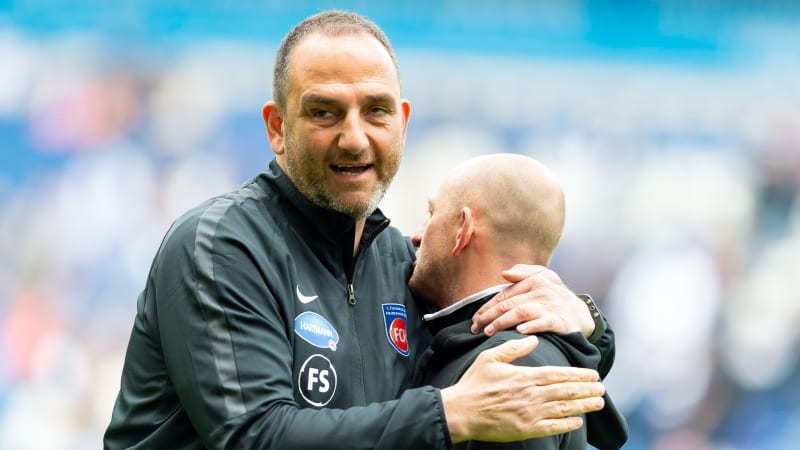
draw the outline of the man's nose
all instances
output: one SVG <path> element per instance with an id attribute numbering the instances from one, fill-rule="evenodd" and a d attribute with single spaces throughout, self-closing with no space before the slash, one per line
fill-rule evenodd
<path id="1" fill-rule="evenodd" d="M 360 113 L 356 112 L 349 112 L 345 118 L 342 125 L 342 129 L 338 143 L 340 148 L 355 153 L 360 152 L 368 148 L 369 142 L 364 125 Z"/>
<path id="2" fill-rule="evenodd" d="M 412 235 L 411 237 L 412 245 L 413 245 L 418 248 L 420 247 L 423 237 L 425 229 L 425 226 L 427 222 L 425 222 L 418 227 Z"/>

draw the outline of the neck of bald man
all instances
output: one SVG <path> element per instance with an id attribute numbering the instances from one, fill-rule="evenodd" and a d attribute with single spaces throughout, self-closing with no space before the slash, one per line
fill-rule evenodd
<path id="1" fill-rule="evenodd" d="M 457 257 L 457 265 L 456 276 L 453 277 L 453 288 L 447 303 L 452 304 L 468 296 L 487 288 L 508 282 L 502 276 L 502 271 L 510 267 L 505 265 L 504 261 L 484 252 L 474 251 L 461 252 Z"/>
<path id="2" fill-rule="evenodd" d="M 518 264 L 539 265 L 547 267 L 549 263 L 550 253 L 546 251 L 537 251 L 529 249 L 522 251 L 500 252 L 481 253 L 477 252 L 472 253 L 463 270 L 459 271 L 462 276 L 458 277 L 461 281 L 458 285 L 461 289 L 453 302 L 454 302 L 487 288 L 510 282 L 502 276 L 503 271 L 507 270 Z"/>

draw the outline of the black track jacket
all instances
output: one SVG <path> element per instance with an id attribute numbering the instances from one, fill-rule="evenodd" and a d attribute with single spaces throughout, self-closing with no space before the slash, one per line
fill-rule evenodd
<path id="1" fill-rule="evenodd" d="M 503 286 L 497 286 L 472 295 L 431 317 L 426 317 L 428 326 L 434 334 L 431 346 L 423 352 L 415 376 L 415 384 L 429 384 L 442 388 L 456 383 L 472 363 L 481 351 L 494 347 L 506 341 L 526 337 L 513 330 L 501 331 L 488 338 L 483 334 L 471 335 L 471 316 Z M 454 448 L 468 450 L 501 449 L 550 450 L 579 450 L 587 448 L 587 441 L 600 450 L 617 450 L 626 442 L 628 435 L 627 423 L 606 393 L 604 397 L 606 404 L 603 410 L 585 415 L 585 426 L 570 433 L 517 442 L 497 443 L 469 441 L 456 444 Z M 532 366 L 569 366 L 589 368 L 597 370 L 601 360 L 599 350 L 579 333 L 562 334 L 540 333 L 539 344 L 530 354 L 516 360 L 514 364 Z M 601 371 L 604 377 L 608 370 Z"/>

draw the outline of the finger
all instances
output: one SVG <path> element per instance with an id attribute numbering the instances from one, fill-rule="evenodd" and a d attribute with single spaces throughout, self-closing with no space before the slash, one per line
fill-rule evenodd
<path id="1" fill-rule="evenodd" d="M 572 389 L 581 389 L 575 395 L 567 391 L 562 392 L 557 391 L 552 398 L 576 398 L 594 395 L 602 395 L 605 391 L 603 384 L 599 382 L 600 378 L 597 370 L 579 367 L 561 366 L 541 366 L 537 367 L 523 366 L 514 366 L 510 369 L 520 374 L 529 386 L 547 386 L 566 387 Z M 578 383 L 567 386 L 565 386 L 570 383 Z"/>
<path id="2" fill-rule="evenodd" d="M 522 295 L 530 291 L 526 288 L 522 287 L 518 284 L 514 284 L 500 292 L 479 308 L 473 316 L 473 324 L 471 328 L 472 333 L 476 334 L 504 315 L 515 309 L 518 304 L 525 304 Z M 507 328 L 521 322 L 518 318 L 517 321 L 506 325 Z M 496 324 L 490 333 L 503 328 L 498 328 Z M 507 320 L 513 318 L 513 316 L 505 319 Z"/>
<path id="3" fill-rule="evenodd" d="M 482 329 L 487 336 L 491 336 L 498 331 L 508 329 L 529 319 L 536 320 L 542 317 L 542 313 L 536 305 L 529 303 L 520 304 L 514 307 L 515 301 L 511 300 L 507 302 L 499 303 L 496 307 L 479 316 L 480 321 L 473 324 L 472 330 L 475 334 Z M 483 324 L 481 323 L 496 314 L 498 316 L 494 319 Z"/>
<path id="4" fill-rule="evenodd" d="M 502 316 L 517 308 L 526 308 L 535 305 L 531 300 L 539 297 L 531 296 L 538 287 L 538 281 L 526 276 L 523 282 L 519 282 L 507 287 L 479 308 L 473 316 L 471 330 L 474 335 L 483 330 L 489 337 L 498 330 L 506 329 L 523 322 L 523 319 L 530 320 L 537 319 L 543 315 L 534 309 L 526 311 L 514 311 L 516 315 Z M 494 323 L 502 317 L 500 322 Z M 487 330 L 490 324 L 494 325 Z M 524 316 L 519 313 L 526 312 Z M 542 273 L 541 269 L 536 273 Z"/>
<path id="5" fill-rule="evenodd" d="M 583 421 L 581 417 L 570 416 L 572 417 L 568 417 L 545 419 L 541 419 L 536 422 L 534 431 L 524 437 L 526 439 L 543 437 L 566 433 L 583 427 Z"/>
<path id="6" fill-rule="evenodd" d="M 538 338 L 535 336 L 529 336 L 522 339 L 516 339 L 505 342 L 495 347 L 482 351 L 478 358 L 480 358 L 488 362 L 502 362 L 507 363 L 526 355 L 535 349 L 538 345 Z"/>
<path id="7" fill-rule="evenodd" d="M 577 400 L 594 402 L 601 401 L 605 391 L 604 385 L 598 381 L 566 381 L 536 386 L 530 386 L 523 388 L 531 392 L 531 396 L 535 396 L 541 399 L 545 403 L 550 403 L 562 405 L 567 404 Z M 571 415 L 577 413 L 572 410 L 566 410 L 558 413 L 561 415 Z"/>
<path id="8" fill-rule="evenodd" d="M 482 306 L 476 313 L 476 315 L 484 313 L 498 304 L 506 301 L 529 291 L 531 287 L 519 284 L 519 282 L 527 279 L 531 279 L 533 276 L 547 271 L 547 267 L 539 266 L 518 264 L 503 272 L 503 275 L 508 281 L 514 284 L 505 288 Z"/>
<path id="9" fill-rule="evenodd" d="M 485 314 L 489 311 L 497 308 L 501 308 L 501 312 L 504 312 L 508 309 L 502 310 L 502 308 L 506 308 L 510 309 L 512 305 L 507 302 L 508 298 L 513 298 L 517 296 L 517 294 L 525 292 L 525 290 L 520 288 L 515 284 L 512 285 L 499 292 L 477 310 L 474 317 L 477 317 Z"/>
<path id="10" fill-rule="evenodd" d="M 583 424 L 583 419 L 577 416 L 549 418 L 544 418 L 537 414 L 531 414 L 529 420 L 518 424 L 517 428 L 507 426 L 509 422 L 503 424 L 504 428 L 502 430 L 497 428 L 486 430 L 485 434 L 481 436 L 479 440 L 494 442 L 506 442 L 519 441 L 561 434 L 579 429 Z"/>
<path id="11" fill-rule="evenodd" d="M 604 407 L 605 403 L 602 396 L 597 397 L 596 396 L 577 399 L 553 401 L 541 404 L 537 406 L 539 415 L 546 419 L 556 419 L 584 414 L 599 411 Z"/>
<path id="12" fill-rule="evenodd" d="M 530 277 L 547 270 L 545 266 L 538 265 L 517 264 L 502 272 L 503 277 L 510 282 L 515 283 L 524 279 Z"/>
<path id="13" fill-rule="evenodd" d="M 559 324 L 555 316 L 549 315 L 548 316 L 544 316 L 537 319 L 528 321 L 517 325 L 516 330 L 518 333 L 527 335 L 544 332 L 555 330 L 557 329 Z"/>

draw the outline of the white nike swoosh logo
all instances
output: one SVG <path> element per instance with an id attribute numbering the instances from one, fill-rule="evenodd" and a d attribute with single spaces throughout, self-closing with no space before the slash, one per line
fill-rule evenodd
<path id="1" fill-rule="evenodd" d="M 310 303 L 318 298 L 319 297 L 315 295 L 313 296 L 308 296 L 304 295 L 300 292 L 299 285 L 297 285 L 296 294 L 298 298 L 299 301 L 304 304 Z"/>

